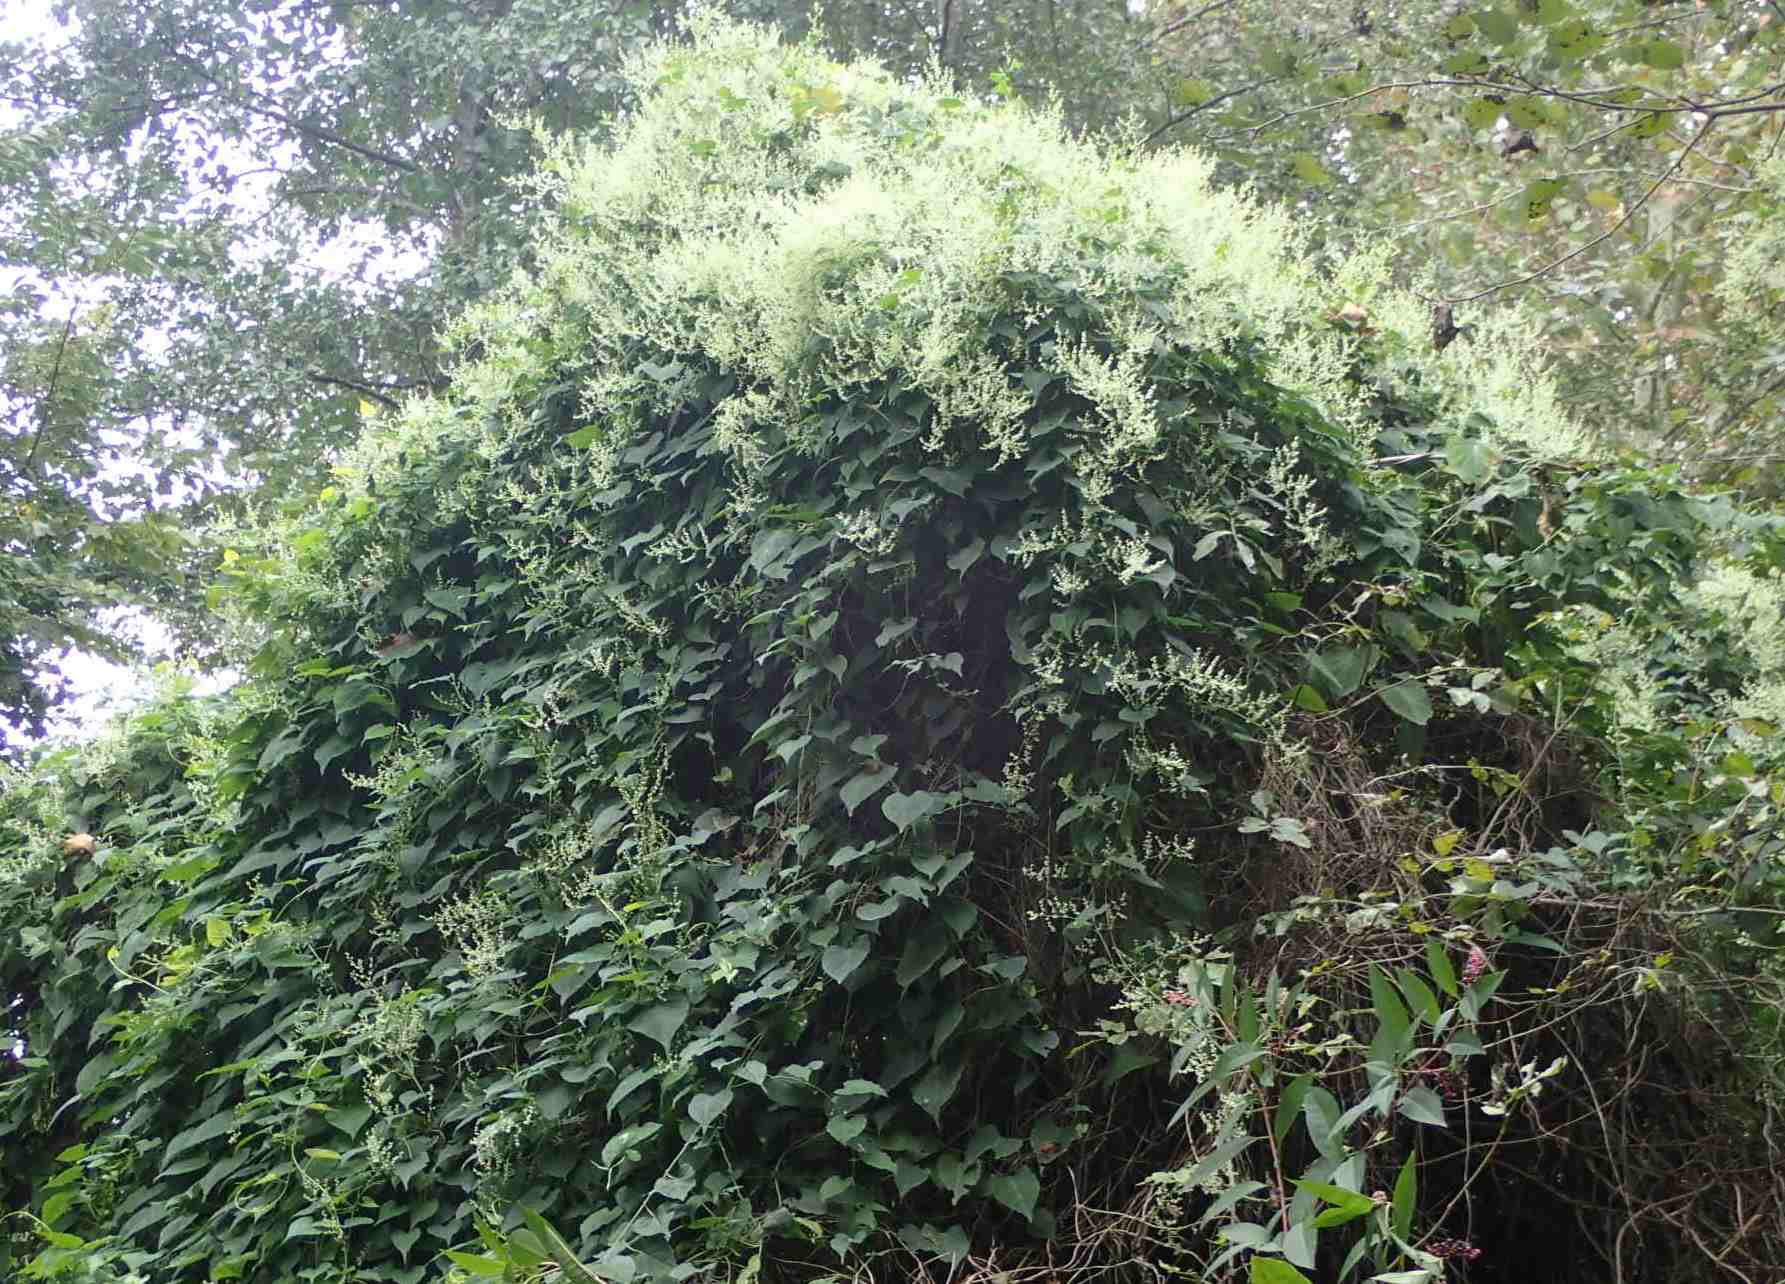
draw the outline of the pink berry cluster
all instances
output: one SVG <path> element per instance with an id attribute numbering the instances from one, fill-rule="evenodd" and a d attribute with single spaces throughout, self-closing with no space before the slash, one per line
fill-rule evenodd
<path id="1" fill-rule="evenodd" d="M 1438 1241 L 1428 1246 L 1426 1250 L 1439 1259 L 1459 1259 L 1465 1262 L 1473 1262 L 1481 1256 L 1483 1250 L 1472 1245 L 1467 1239 L 1451 1238 Z"/>
<path id="2" fill-rule="evenodd" d="M 1479 945 L 1472 945 L 1462 972 L 1462 982 L 1467 985 L 1473 985 L 1490 967 L 1490 960 L 1486 952 Z"/>
<path id="3" fill-rule="evenodd" d="M 1196 999 L 1183 990 L 1174 989 L 1165 991 L 1162 997 L 1167 1004 L 1187 1008 L 1196 1006 Z"/>
<path id="4" fill-rule="evenodd" d="M 1453 1102 L 1461 1100 L 1466 1094 L 1467 1086 L 1464 1077 L 1449 1065 L 1446 1059 L 1434 1052 L 1415 1068 L 1415 1072 L 1429 1082 L 1445 1099 Z"/>

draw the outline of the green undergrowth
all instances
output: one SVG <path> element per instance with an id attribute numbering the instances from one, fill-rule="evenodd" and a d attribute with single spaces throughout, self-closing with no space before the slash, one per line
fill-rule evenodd
<path id="1" fill-rule="evenodd" d="M 555 210 L 534 275 L 461 323 L 453 393 L 369 421 L 362 447 L 304 513 L 242 535 L 214 597 L 253 652 L 243 684 L 208 700 L 171 692 L 91 742 L 52 753 L 0 793 L 0 967 L 23 1044 L 0 1087 L 14 1269 L 36 1279 L 402 1281 L 552 1274 L 614 1281 L 1121 1278 L 1435 1281 L 1467 1264 L 1513 1272 L 1558 1235 L 1599 1226 L 1626 1279 L 1714 1279 L 1636 1183 L 1693 1152 L 1750 1172 L 1773 1109 L 1774 763 L 1778 525 L 1640 465 L 1586 461 L 1513 321 L 1437 354 L 1422 303 L 1390 287 L 1377 256 L 1312 268 L 1285 216 L 1209 187 L 1201 160 L 1072 142 L 1046 113 L 966 99 L 709 21 L 693 46 L 662 46 L 632 68 L 641 103 L 610 151 L 561 150 L 540 183 Z M 1633 1055 L 1722 1104 L 1715 1118 L 1665 1116 L 1663 1090 L 1599 1067 Z M 1539 1154 L 1566 1198 L 1529 1199 Z"/>

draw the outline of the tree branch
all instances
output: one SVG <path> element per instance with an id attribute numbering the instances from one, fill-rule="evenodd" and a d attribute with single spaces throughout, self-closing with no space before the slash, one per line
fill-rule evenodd
<path id="1" fill-rule="evenodd" d="M 75 321 L 75 312 L 71 303 L 68 317 L 65 322 L 43 398 L 39 403 L 40 410 L 37 426 L 32 442 L 21 469 L 21 476 L 27 476 L 35 471 L 35 460 L 53 410 L 52 403 L 60 377 L 64 359 Z"/>
<path id="2" fill-rule="evenodd" d="M 1162 134 L 1197 115 L 1223 102 L 1280 81 L 1284 77 L 1273 77 L 1220 94 L 1175 116 L 1171 117 L 1142 139 L 1141 147 L 1149 145 Z"/>
<path id="3" fill-rule="evenodd" d="M 175 48 L 163 37 L 162 43 L 171 57 L 210 82 L 220 96 L 255 114 L 280 122 L 290 129 L 312 140 L 335 146 L 366 159 L 409 173 L 422 173 L 422 167 L 404 158 L 346 138 L 324 127 L 308 124 L 295 118 L 276 105 L 265 95 L 253 90 L 234 92 L 224 87 L 204 64 Z"/>
<path id="4" fill-rule="evenodd" d="M 399 409 L 401 403 L 389 393 L 422 388 L 434 388 L 437 384 L 425 379 L 393 381 L 380 384 L 374 384 L 342 376 L 331 375 L 320 370 L 308 369 L 303 372 L 305 377 L 316 383 L 339 387 L 362 394 L 389 409 Z"/>
<path id="5" fill-rule="evenodd" d="M 1168 37 L 1212 13 L 1232 6 L 1237 0 L 1214 0 L 1203 8 L 1174 20 L 1150 34 L 1136 45 L 1137 50 L 1143 50 Z"/>
<path id="6" fill-rule="evenodd" d="M 1715 116 L 1706 119 L 1671 166 L 1665 170 L 1634 204 L 1630 205 L 1615 225 L 1600 235 L 1526 275 L 1492 286 L 1469 295 L 1443 300 L 1453 306 L 1472 302 L 1504 290 L 1533 282 L 1559 267 L 1579 257 L 1619 233 L 1682 166 L 1715 124 Z"/>
<path id="7" fill-rule="evenodd" d="M 1617 92 L 1624 87 L 1612 86 L 1581 92 L 1571 92 L 1526 81 L 1494 81 L 1477 78 L 1432 77 L 1413 80 L 1382 82 L 1365 90 L 1282 112 L 1241 132 L 1254 135 L 1292 118 L 1343 106 L 1387 91 L 1429 88 L 1470 88 L 1484 91 L 1556 98 L 1610 112 L 1648 114 L 1703 114 L 1716 118 L 1737 115 L 1785 113 L 1785 102 L 1758 103 L 1754 101 L 1785 91 L 1785 81 L 1723 104 L 1705 103 L 1683 98 L 1626 103 L 1610 102 L 1596 95 Z"/>

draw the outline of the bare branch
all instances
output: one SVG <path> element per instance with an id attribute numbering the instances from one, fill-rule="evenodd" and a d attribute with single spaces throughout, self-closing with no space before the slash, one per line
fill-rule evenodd
<path id="1" fill-rule="evenodd" d="M 1237 0 L 1215 0 L 1195 12 L 1183 16 L 1158 29 L 1138 43 L 1137 49 L 1142 50 L 1182 30 L 1186 27 L 1215 12 L 1232 6 Z"/>
<path id="2" fill-rule="evenodd" d="M 173 47 L 164 38 L 162 42 L 170 57 L 211 82 L 218 94 L 250 112 L 279 122 L 305 137 L 337 147 L 359 156 L 408 173 L 421 173 L 422 167 L 404 158 L 354 141 L 321 126 L 309 124 L 295 118 L 274 103 L 268 96 L 255 91 L 233 92 L 223 86 L 204 64 Z"/>
<path id="3" fill-rule="evenodd" d="M 434 388 L 438 386 L 434 381 L 423 379 L 387 381 L 380 383 L 370 383 L 363 380 L 329 374 L 320 370 L 308 369 L 303 372 L 305 377 L 316 383 L 343 388 L 363 395 L 390 409 L 400 409 L 400 401 L 392 394 L 424 388 Z"/>
<path id="4" fill-rule="evenodd" d="M 1147 146 L 1164 133 L 1201 113 L 1214 107 L 1223 102 L 1280 81 L 1284 77 L 1273 77 L 1220 94 L 1175 116 L 1171 117 L 1142 139 L 1142 146 Z"/>

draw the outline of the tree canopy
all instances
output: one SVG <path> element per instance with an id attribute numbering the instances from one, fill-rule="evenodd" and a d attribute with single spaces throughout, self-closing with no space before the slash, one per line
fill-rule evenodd
<path id="1" fill-rule="evenodd" d="M 641 40 L 680 28 L 688 6 L 615 0 L 579 5 L 289 2 L 240 6 L 68 0 L 56 30 L 5 48 L 0 69 L 7 114 L 0 137 L 0 254 L 10 297 L 0 312 L 8 545 L 36 553 L 0 589 L 0 715 L 33 736 L 65 692 L 56 657 L 68 645 L 125 657 L 110 609 L 124 603 L 169 625 L 181 652 L 215 664 L 227 649 L 198 599 L 222 552 L 215 525 L 314 491 L 372 411 L 445 385 L 438 335 L 447 317 L 524 268 L 537 208 L 514 188 L 552 134 L 598 135 L 631 101 L 617 66 Z M 1199 6 L 964 0 L 877 4 L 734 0 L 729 11 L 920 76 L 934 57 L 963 86 L 1059 102 L 1069 126 L 1193 144 L 1217 158 L 1216 179 L 1289 200 L 1339 246 L 1397 238 L 1396 270 L 1462 334 L 1502 305 L 1542 318 L 1548 360 L 1575 415 L 1616 446 L 1663 450 L 1694 471 L 1770 494 L 1776 472 L 1769 432 L 1781 392 L 1779 297 L 1753 247 L 1778 215 L 1779 25 L 1770 5 L 1551 0 L 1454 13 L 1441 6 L 1278 5 L 1229 0 Z"/>
<path id="2" fill-rule="evenodd" d="M 534 209 L 513 184 L 537 165 L 544 134 L 599 135 L 630 100 L 617 68 L 627 51 L 683 22 L 688 5 L 617 0 L 570 4 L 313 3 L 232 4 L 70 0 L 54 29 L 0 48 L 0 267 L 8 297 L 0 310 L 0 412 L 8 545 L 34 553 L 0 588 L 0 715 L 35 736 L 63 694 L 55 658 L 67 646 L 127 655 L 95 616 L 122 603 L 154 613 L 187 654 L 215 661 L 221 648 L 195 591 L 216 572 L 215 524 L 313 492 L 357 433 L 361 414 L 445 386 L 438 336 L 448 317 L 524 268 Z M 970 82 L 1020 62 L 1026 89 L 1061 82 L 1081 122 L 1114 122 L 1149 79 L 1135 74 L 1125 5 L 950 4 L 940 26 L 934 3 L 820 5 L 820 20 L 845 52 L 878 54 L 915 73 L 936 54 Z M 801 33 L 813 17 L 809 4 L 759 3 L 738 8 Z"/>
<path id="3" fill-rule="evenodd" d="M 1598 460 L 1544 370 L 1536 320 L 1485 312 L 1465 341 L 1435 344 L 1429 301 L 1394 284 L 1386 250 L 1322 251 L 1305 220 L 1217 185 L 1199 154 L 1078 139 L 1055 112 L 893 73 L 711 16 L 627 60 L 612 143 L 546 145 L 527 271 L 464 315 L 447 336 L 447 387 L 376 415 L 317 495 L 233 533 L 214 598 L 255 649 L 245 682 L 219 698 L 168 697 L 0 792 L 0 971 L 25 1048 L 0 1088 L 0 1131 L 26 1278 L 218 1280 L 998 1278 L 1107 1270 L 1122 1278 L 1434 1281 L 1483 1253 L 1500 1272 L 1686 1281 L 1781 1260 L 1768 1135 L 1778 1106 L 1778 729 L 1785 721 L 1778 519 L 1660 470 Z"/>

